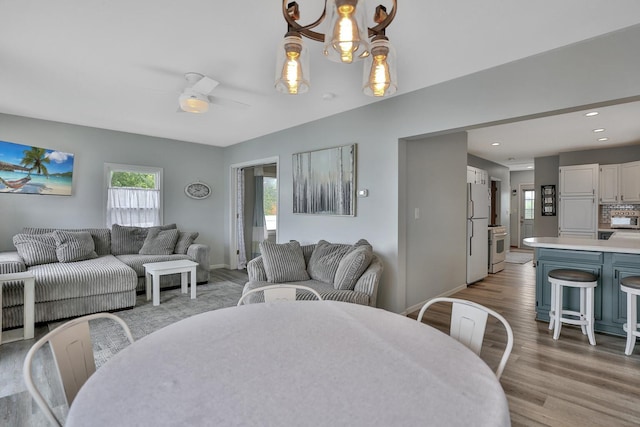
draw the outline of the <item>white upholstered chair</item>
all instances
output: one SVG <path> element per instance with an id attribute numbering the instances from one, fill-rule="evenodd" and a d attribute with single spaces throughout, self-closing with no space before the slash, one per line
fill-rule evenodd
<path id="1" fill-rule="evenodd" d="M 484 337 L 487 320 L 489 314 L 496 318 L 504 325 L 507 335 L 507 343 L 502 357 L 496 371 L 497 378 L 500 379 L 505 366 L 513 347 L 513 335 L 512 328 L 503 316 L 496 312 L 480 304 L 474 302 L 461 299 L 441 297 L 430 300 L 424 304 L 416 320 L 421 323 L 424 314 L 429 307 L 434 304 L 440 302 L 448 302 L 452 303 L 452 309 L 450 325 L 450 336 L 454 338 L 469 348 L 478 355 L 480 354 Z"/>
<path id="2" fill-rule="evenodd" d="M 51 331 L 41 338 L 34 344 L 26 355 L 23 367 L 23 376 L 28 390 L 51 424 L 62 426 L 51 408 L 35 385 L 32 376 L 32 363 L 34 356 L 39 349 L 47 343 L 49 343 L 65 396 L 67 404 L 71 405 L 79 390 L 86 381 L 96 370 L 89 325 L 89 321 L 104 318 L 113 320 L 121 326 L 130 344 L 134 341 L 130 330 L 125 322 L 115 315 L 108 313 L 99 313 L 77 318 L 65 323 Z"/>
<path id="3" fill-rule="evenodd" d="M 242 295 L 237 304 L 238 307 L 243 304 L 245 298 L 249 295 L 260 292 L 263 292 L 265 302 L 280 301 L 296 301 L 296 290 L 304 290 L 314 294 L 318 301 L 322 301 L 323 299 L 317 291 L 309 287 L 303 285 L 285 284 L 274 284 L 253 289 Z"/>

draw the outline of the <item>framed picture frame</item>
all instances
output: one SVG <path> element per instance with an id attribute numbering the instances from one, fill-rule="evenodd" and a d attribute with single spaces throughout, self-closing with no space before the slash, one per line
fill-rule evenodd
<path id="1" fill-rule="evenodd" d="M 71 196 L 72 192 L 72 182 L 74 162 L 74 154 L 33 146 L 29 146 L 0 140 L 0 193 L 51 195 Z"/>
<path id="2" fill-rule="evenodd" d="M 556 189 L 555 185 L 541 185 L 541 216 L 556 216 Z"/>
<path id="3" fill-rule="evenodd" d="M 293 153 L 293 214 L 301 214 L 355 216 L 356 156 L 356 144 L 342 146 L 297 153 Z"/>

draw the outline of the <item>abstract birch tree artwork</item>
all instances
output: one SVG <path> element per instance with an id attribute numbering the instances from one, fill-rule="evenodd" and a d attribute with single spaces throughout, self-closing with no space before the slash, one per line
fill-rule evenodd
<path id="1" fill-rule="evenodd" d="M 310 214 L 355 216 L 355 188 L 356 144 L 344 146 L 307 152 L 293 154 L 293 213 Z"/>

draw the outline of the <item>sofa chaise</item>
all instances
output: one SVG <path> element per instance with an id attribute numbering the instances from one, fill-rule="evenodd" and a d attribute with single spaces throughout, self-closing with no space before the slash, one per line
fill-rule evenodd
<path id="1" fill-rule="evenodd" d="M 175 224 L 145 228 L 114 225 L 112 229 L 104 228 L 71 229 L 26 228 L 13 238 L 17 251 L 0 253 L 0 275 L 28 271 L 35 275 L 35 322 L 43 322 L 69 318 L 102 311 L 110 311 L 136 306 L 136 294 L 145 291 L 145 274 L 143 264 L 153 262 L 187 259 L 197 262 L 197 283 L 206 282 L 209 278 L 209 246 L 193 243 L 199 233 L 178 231 Z M 22 282 L 10 282 L 2 287 L 2 328 L 20 327 L 23 322 L 23 301 Z M 180 285 L 180 274 L 162 276 L 161 288 Z"/>
<path id="2" fill-rule="evenodd" d="M 366 240 L 362 239 L 353 245 L 345 244 L 334 244 L 321 240 L 316 244 L 301 246 L 296 240 L 282 245 L 266 241 L 259 244 L 262 255 L 251 260 L 247 266 L 249 281 L 244 285 L 243 294 L 253 289 L 277 283 L 293 283 L 307 286 L 317 291 L 324 300 L 334 300 L 376 307 L 378 286 L 383 267 L 381 260 L 373 252 L 371 246 Z M 246 296 L 245 303 L 263 302 L 264 298 L 262 292 Z M 296 298 L 300 300 L 316 299 L 309 291 L 298 291 Z"/>

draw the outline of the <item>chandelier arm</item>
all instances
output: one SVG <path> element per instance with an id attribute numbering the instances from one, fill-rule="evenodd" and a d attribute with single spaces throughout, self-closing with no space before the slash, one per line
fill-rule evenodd
<path id="1" fill-rule="evenodd" d="M 326 15 L 326 0 L 325 1 L 325 6 L 321 15 L 316 21 L 306 26 L 302 26 L 299 24 L 289 15 L 287 1 L 289 0 L 283 0 L 283 15 L 289 27 L 288 31 L 292 31 L 297 32 L 303 35 L 308 38 L 316 41 L 323 42 L 325 37 L 324 34 L 317 32 L 310 30 L 316 27 L 323 22 Z"/>
<path id="2" fill-rule="evenodd" d="M 368 36 L 373 37 L 377 35 L 384 35 L 385 30 L 391 23 L 395 17 L 397 9 L 397 0 L 393 0 L 393 4 L 392 9 L 384 20 L 374 27 L 368 29 Z"/>

